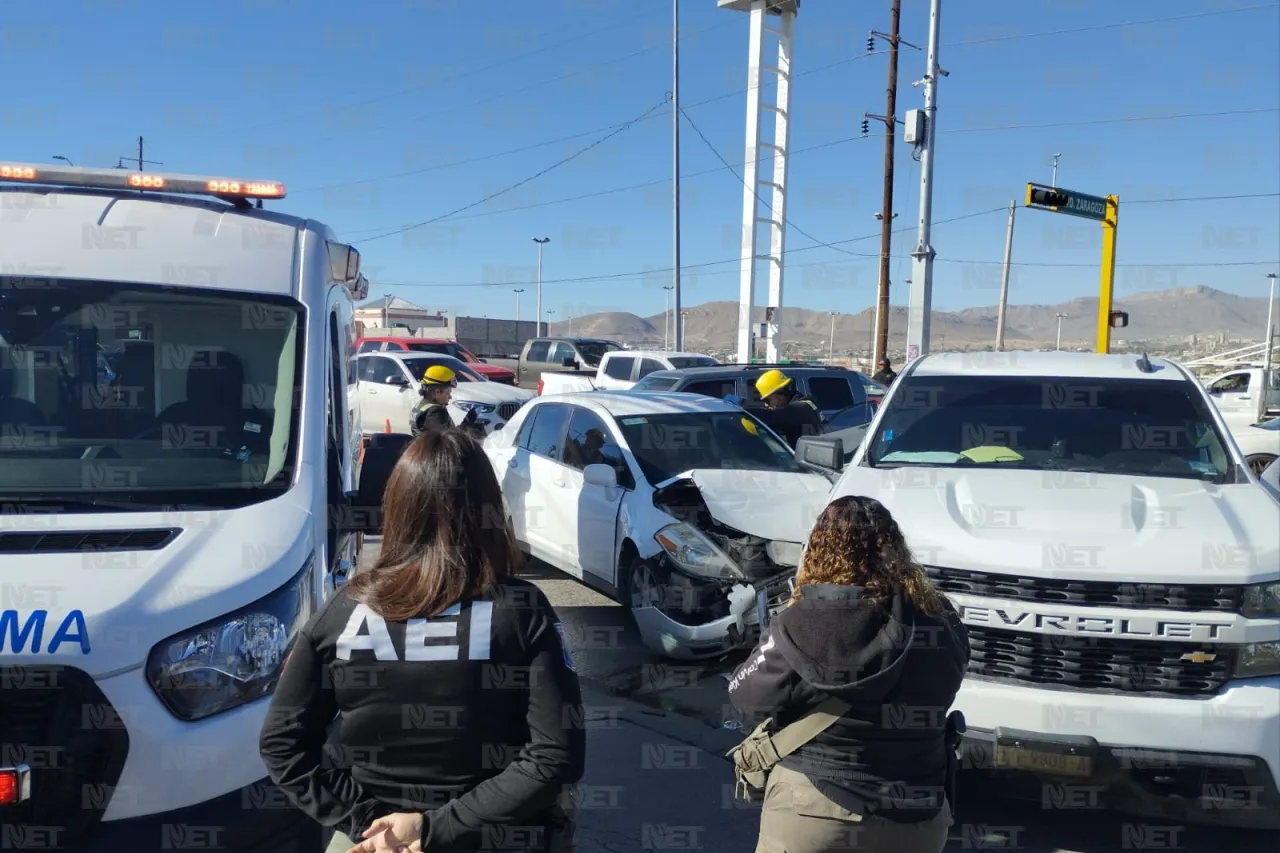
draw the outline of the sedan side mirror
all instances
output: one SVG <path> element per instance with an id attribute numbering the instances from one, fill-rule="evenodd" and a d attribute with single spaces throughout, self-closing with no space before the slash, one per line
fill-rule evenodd
<path id="1" fill-rule="evenodd" d="M 617 472 L 612 466 L 604 464 L 590 464 L 584 468 L 584 481 L 587 485 L 596 486 L 606 489 L 612 489 L 618 486 Z"/>

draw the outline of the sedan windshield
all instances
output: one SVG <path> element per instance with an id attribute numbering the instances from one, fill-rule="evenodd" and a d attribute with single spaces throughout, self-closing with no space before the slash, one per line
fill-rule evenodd
<path id="1" fill-rule="evenodd" d="M 1133 379 L 1078 379 L 968 376 L 944 377 L 910 376 L 902 380 L 869 445 L 868 463 L 873 466 L 922 465 L 1044 469 L 1164 477 L 1203 478 L 1226 481 L 1231 471 L 1230 461 L 1210 414 L 1190 382 Z"/>
<path id="2" fill-rule="evenodd" d="M 120 506 L 192 504 L 217 507 L 242 506 L 279 493 L 291 484 L 296 444 L 295 400 L 299 399 L 304 347 L 303 307 L 295 301 L 190 288 L 54 280 L 0 301 L 0 499 L 24 503 L 109 500 Z"/>
<path id="3" fill-rule="evenodd" d="M 457 359 L 448 356 L 432 358 L 426 357 L 403 358 L 404 362 L 416 382 L 420 382 L 426 370 L 430 367 L 438 364 L 443 365 L 453 371 L 458 382 L 483 382 L 488 380 Z"/>
<path id="4" fill-rule="evenodd" d="M 623 435 L 646 479 L 654 485 L 691 469 L 734 469 L 797 472 L 801 470 L 789 448 L 771 434 L 753 418 L 740 412 L 709 412 L 623 417 L 617 419 Z"/>
<path id="5" fill-rule="evenodd" d="M 719 364 L 714 358 L 707 356 L 691 356 L 687 357 L 672 357 L 668 359 L 673 369 L 681 369 L 703 367 L 715 367 Z"/>

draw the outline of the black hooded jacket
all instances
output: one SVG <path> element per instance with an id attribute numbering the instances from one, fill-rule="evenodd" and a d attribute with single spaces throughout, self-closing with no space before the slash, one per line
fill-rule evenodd
<path id="1" fill-rule="evenodd" d="M 861 587 L 842 585 L 801 586 L 801 597 L 776 615 L 749 659 L 736 670 L 729 687 L 730 700 L 752 726 L 772 716 L 777 731 L 832 695 L 852 705 L 842 719 L 782 761 L 782 765 L 805 775 L 830 799 L 856 814 L 874 813 L 895 821 L 910 823 L 932 819 L 941 807 L 946 773 L 945 718 L 961 685 L 970 654 L 967 632 L 948 601 L 940 618 L 927 616 L 901 593 L 882 604 L 865 599 Z"/>

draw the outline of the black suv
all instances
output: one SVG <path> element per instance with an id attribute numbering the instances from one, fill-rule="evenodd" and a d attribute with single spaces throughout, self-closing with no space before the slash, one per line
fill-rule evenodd
<path id="1" fill-rule="evenodd" d="M 656 371 L 647 375 L 633 387 L 633 391 L 696 393 L 720 399 L 733 395 L 739 397 L 745 406 L 760 405 L 760 397 L 754 385 L 761 374 L 772 369 L 780 369 L 795 382 L 799 392 L 808 396 L 818 408 L 825 424 L 839 414 L 842 428 L 859 423 L 869 423 L 875 413 L 874 405 L 868 402 L 865 385 L 854 370 L 824 365 L 791 364 L 740 364 Z"/>

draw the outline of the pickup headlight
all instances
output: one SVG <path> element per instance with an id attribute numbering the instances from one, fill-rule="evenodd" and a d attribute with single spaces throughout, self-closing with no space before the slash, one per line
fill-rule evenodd
<path id="1" fill-rule="evenodd" d="M 458 408 L 464 411 L 476 410 L 478 414 L 486 414 L 491 413 L 496 410 L 496 405 L 472 401 L 452 401 Z"/>
<path id="2" fill-rule="evenodd" d="M 1243 678 L 1254 678 L 1280 675 L 1280 641 L 1263 641 L 1265 642 L 1251 643 L 1240 647 L 1236 668 L 1236 676 Z"/>
<path id="3" fill-rule="evenodd" d="M 711 579 L 744 579 L 744 575 L 738 566 L 704 535 L 687 523 L 679 522 L 663 528 L 655 534 L 655 539 L 674 562 L 681 568 L 696 576 Z"/>
<path id="4" fill-rule="evenodd" d="M 313 554 L 301 569 L 286 585 L 247 607 L 167 639 L 151 650 L 147 666 L 147 680 L 166 707 L 181 720 L 193 722 L 264 697 L 273 691 L 294 636 L 311 616 Z"/>
<path id="5" fill-rule="evenodd" d="M 1280 582 L 1257 584 L 1246 587 L 1241 612 L 1244 617 L 1253 619 L 1280 617 Z"/>

